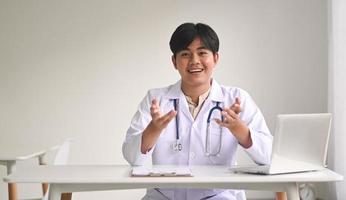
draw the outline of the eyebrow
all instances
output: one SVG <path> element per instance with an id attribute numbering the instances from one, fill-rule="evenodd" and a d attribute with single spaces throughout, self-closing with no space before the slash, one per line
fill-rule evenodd
<path id="1" fill-rule="evenodd" d="M 210 50 L 204 46 L 200 46 L 202 47 L 198 47 L 197 50 L 205 50 L 203 49 Z M 187 48 L 181 49 L 183 50 L 187 50 L 191 51 L 191 49 L 190 49 L 186 47 Z"/>

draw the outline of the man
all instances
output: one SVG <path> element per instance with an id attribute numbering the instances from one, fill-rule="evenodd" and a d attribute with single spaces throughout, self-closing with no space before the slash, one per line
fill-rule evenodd
<path id="1" fill-rule="evenodd" d="M 270 159 L 272 138 L 261 112 L 247 92 L 239 88 L 220 85 L 211 77 L 219 59 L 219 38 L 213 29 L 205 24 L 184 23 L 177 28 L 171 37 L 170 46 L 172 53 L 172 63 L 182 78 L 176 83 L 167 87 L 150 90 L 139 106 L 138 110 L 132 120 L 123 145 L 123 154 L 126 160 L 132 165 L 143 165 L 147 159 L 152 158 L 152 163 L 156 165 L 235 165 L 235 155 L 238 144 L 243 148 L 254 161 L 259 164 L 268 164 Z M 244 191 L 236 190 L 212 189 L 163 189 L 157 188 L 148 190 L 145 199 L 245 199 Z M 211 120 L 210 125 L 206 122 Z"/>

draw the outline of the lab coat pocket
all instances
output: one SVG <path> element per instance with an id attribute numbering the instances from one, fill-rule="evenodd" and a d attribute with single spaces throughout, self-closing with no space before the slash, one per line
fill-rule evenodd
<path id="1" fill-rule="evenodd" d="M 210 164 L 224 164 L 228 162 L 227 156 L 224 154 L 228 154 L 232 152 L 229 152 L 225 151 L 225 145 L 224 147 L 225 141 L 225 134 L 224 128 L 217 127 L 213 127 L 210 132 L 209 141 L 207 140 L 208 145 L 207 146 L 207 155 L 209 155 L 209 158 Z M 208 146 L 209 144 L 209 148 Z"/>
<path id="2" fill-rule="evenodd" d="M 150 189 L 148 190 L 146 195 L 141 199 L 143 200 L 173 200 L 174 198 L 174 190 L 170 189 L 165 189 L 153 188 L 155 189 Z"/>
<path id="3" fill-rule="evenodd" d="M 156 146 L 159 147 L 160 151 L 170 152 L 171 149 L 172 151 L 172 147 L 174 143 L 176 140 L 176 133 L 171 131 L 174 130 L 171 124 L 169 124 L 169 126 L 165 129 L 162 132 L 159 137 L 157 141 Z"/>
<path id="4" fill-rule="evenodd" d="M 209 146 L 210 152 L 208 152 L 212 155 L 215 154 L 219 154 L 221 150 L 221 146 L 223 134 L 223 128 L 219 127 L 212 126 L 210 129 L 210 131 L 209 136 L 207 133 L 207 146 Z"/>
<path id="5" fill-rule="evenodd" d="M 204 195 L 205 197 L 201 200 L 236 200 L 236 197 L 232 194 L 228 192 L 230 191 L 223 189 L 207 189 L 209 190 L 205 190 Z"/>

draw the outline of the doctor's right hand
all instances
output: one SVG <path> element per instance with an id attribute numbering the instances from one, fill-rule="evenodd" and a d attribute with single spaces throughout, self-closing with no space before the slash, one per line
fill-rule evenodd
<path id="1" fill-rule="evenodd" d="M 150 112 L 152 119 L 151 121 L 143 132 L 142 136 L 141 151 L 144 154 L 150 150 L 155 144 L 158 138 L 162 131 L 175 116 L 176 116 L 177 112 L 174 110 L 172 110 L 165 114 L 163 114 L 160 110 L 159 102 L 155 98 L 152 102 L 150 109 Z"/>
<path id="2" fill-rule="evenodd" d="M 165 114 L 163 114 L 160 110 L 159 102 L 154 98 L 151 105 L 150 110 L 150 115 L 151 113 L 152 120 L 149 125 L 149 126 L 152 125 L 154 129 L 155 129 L 161 132 L 176 115 L 178 113 L 174 110 L 171 110 L 171 111 Z"/>

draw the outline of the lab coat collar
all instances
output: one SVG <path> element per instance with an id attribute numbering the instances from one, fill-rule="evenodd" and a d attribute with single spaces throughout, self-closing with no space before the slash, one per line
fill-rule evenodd
<path id="1" fill-rule="evenodd" d="M 218 102 L 223 102 L 224 100 L 223 96 L 224 97 L 221 87 L 217 82 L 217 81 L 213 79 L 212 82 L 212 86 L 208 99 Z M 183 95 L 184 95 L 181 89 L 181 80 L 180 80 L 173 85 L 170 86 L 170 87 L 167 94 L 167 98 L 172 99 L 178 99 Z"/>
<path id="2" fill-rule="evenodd" d="M 222 102 L 224 101 L 224 97 L 221 87 L 217 81 L 213 79 L 212 82 L 212 87 L 208 98 L 213 101 L 218 102 Z"/>
<path id="3" fill-rule="evenodd" d="M 182 94 L 183 96 L 183 93 L 181 89 L 181 80 L 180 80 L 174 84 L 170 86 L 166 97 L 169 99 L 179 99 Z"/>

